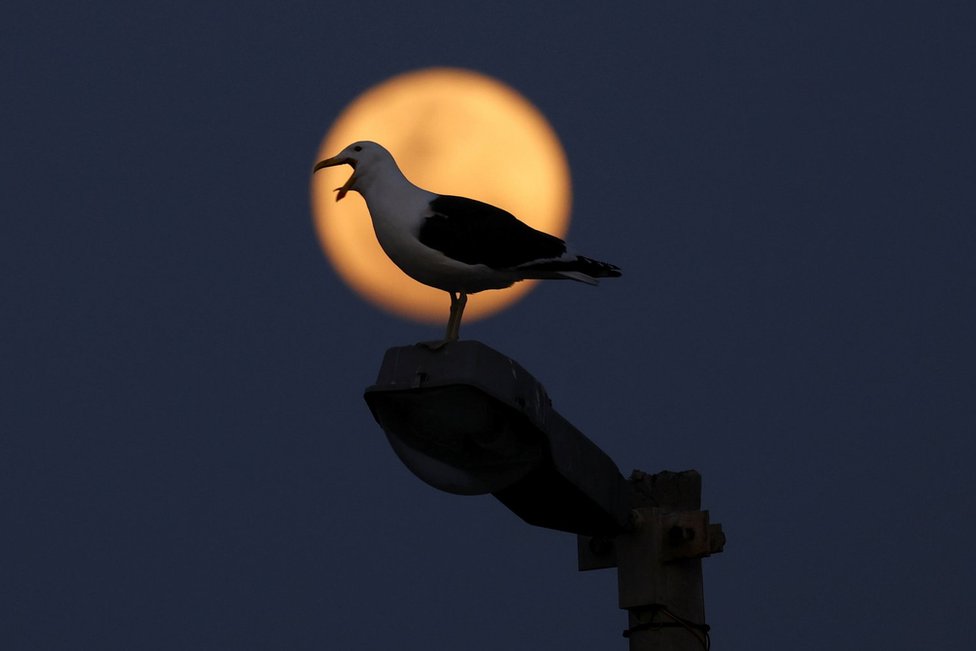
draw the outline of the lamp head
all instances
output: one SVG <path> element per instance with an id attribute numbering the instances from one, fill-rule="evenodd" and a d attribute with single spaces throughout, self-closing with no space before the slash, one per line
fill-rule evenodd
<path id="1" fill-rule="evenodd" d="M 542 386 L 514 361 L 476 341 L 458 341 L 433 350 L 421 345 L 388 349 L 376 384 L 366 389 L 365 400 L 399 458 L 418 477 L 434 487 L 451 493 L 470 495 L 491 493 L 530 524 L 578 533 L 597 535 L 616 533 L 628 526 L 630 507 L 626 483 L 609 457 L 551 408 L 551 402 Z"/>

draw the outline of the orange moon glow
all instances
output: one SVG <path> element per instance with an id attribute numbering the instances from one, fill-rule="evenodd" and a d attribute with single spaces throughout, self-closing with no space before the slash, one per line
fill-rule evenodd
<path id="1" fill-rule="evenodd" d="M 471 197 L 504 208 L 532 227 L 563 238 L 567 230 L 571 199 L 569 167 L 559 140 L 542 114 L 515 90 L 485 75 L 459 69 L 433 68 L 402 74 L 371 88 L 354 100 L 339 116 L 322 142 L 316 161 L 332 156 L 349 144 L 362 139 L 378 142 L 391 152 L 405 175 L 414 183 L 433 192 Z M 401 316 L 428 323 L 446 323 L 450 301 L 448 293 L 422 285 L 407 276 L 389 260 L 376 241 L 364 200 L 354 191 L 338 203 L 332 190 L 342 185 L 353 172 L 347 165 L 317 171 L 312 178 L 311 195 L 315 226 L 327 256 L 347 284 L 372 303 Z M 518 300 L 530 290 L 534 281 L 524 281 L 504 290 L 485 291 L 471 296 L 464 314 L 465 324 L 493 313 Z"/>

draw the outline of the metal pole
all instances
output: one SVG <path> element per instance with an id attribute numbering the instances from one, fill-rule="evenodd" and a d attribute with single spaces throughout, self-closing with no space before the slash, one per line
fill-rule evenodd
<path id="1" fill-rule="evenodd" d="M 628 638 L 630 651 L 701 651 L 709 648 L 708 628 L 705 621 L 701 558 L 721 551 L 726 540 L 719 524 L 709 524 L 707 511 L 700 511 L 701 477 L 695 470 L 679 473 L 667 472 L 650 475 L 636 471 L 631 479 L 636 507 L 633 511 L 634 529 L 610 539 L 580 537 L 580 570 L 617 566 L 619 607 L 628 611 L 628 626 L 623 635 Z"/>

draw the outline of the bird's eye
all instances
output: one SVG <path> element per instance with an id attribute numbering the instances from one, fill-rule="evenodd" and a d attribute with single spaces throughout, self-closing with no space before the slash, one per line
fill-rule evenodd
<path id="1" fill-rule="evenodd" d="M 362 146 L 356 145 L 358 146 L 353 147 L 354 151 L 359 152 L 362 150 Z"/>

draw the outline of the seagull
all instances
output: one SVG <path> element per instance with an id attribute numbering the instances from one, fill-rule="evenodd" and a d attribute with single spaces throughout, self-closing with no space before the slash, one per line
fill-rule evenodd
<path id="1" fill-rule="evenodd" d="M 621 270 L 616 266 L 579 255 L 569 249 L 563 240 L 530 227 L 505 210 L 474 199 L 433 193 L 416 186 L 404 176 L 389 151 L 375 142 L 361 141 L 349 145 L 339 153 L 316 164 L 312 174 L 327 167 L 350 165 L 354 172 L 337 191 L 336 201 L 341 201 L 349 191 L 357 191 L 365 200 L 379 244 L 392 261 L 415 281 L 450 293 L 451 305 L 444 342 L 457 341 L 463 311 L 469 294 L 508 287 L 517 282 L 529 279 L 571 279 L 595 286 L 598 278 L 621 276 Z"/>

